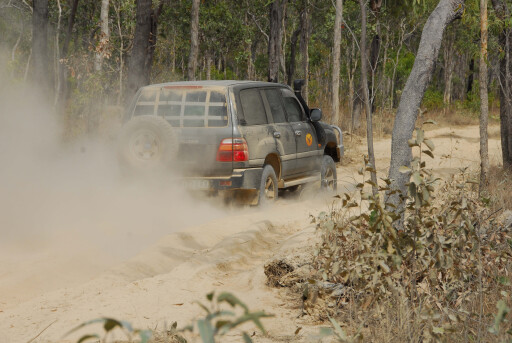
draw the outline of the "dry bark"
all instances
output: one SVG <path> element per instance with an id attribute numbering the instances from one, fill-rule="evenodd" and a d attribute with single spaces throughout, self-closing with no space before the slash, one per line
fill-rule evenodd
<path id="1" fill-rule="evenodd" d="M 412 151 L 407 142 L 412 137 L 421 102 L 431 77 L 441 46 L 444 31 L 450 23 L 462 15 L 464 7 L 464 0 L 441 0 L 431 14 L 424 26 L 414 64 L 402 93 L 395 120 L 392 135 L 391 159 L 389 173 L 389 178 L 393 180 L 391 190 L 400 190 L 403 195 L 407 194 L 407 184 L 411 174 L 398 172 L 401 166 L 410 166 L 412 158 Z M 390 194 L 388 201 L 401 209 L 403 205 L 400 201 L 399 193 Z"/>
<path id="2" fill-rule="evenodd" d="M 500 119 L 501 141 L 503 164 L 504 168 L 512 168 L 512 69 L 512 56 L 511 52 L 512 42 L 512 29 L 504 25 L 499 37 L 499 43 L 501 48 L 504 53 L 500 60 L 500 71 L 499 75 L 500 93 Z M 497 17 L 503 20 L 510 14 L 505 1 L 499 0 L 492 0 L 493 7 Z"/>
<path id="3" fill-rule="evenodd" d="M 487 59 L 487 38 L 488 34 L 487 25 L 487 0 L 480 0 L 480 13 L 481 35 L 481 42 L 479 79 L 481 104 L 480 125 L 480 152 L 481 166 L 479 191 L 480 195 L 487 187 L 489 168 L 488 143 L 488 134 L 487 130 L 488 126 L 488 91 L 487 80 L 488 76 Z"/>
<path id="4" fill-rule="evenodd" d="M 48 4 L 48 0 L 33 0 L 33 13 L 32 22 L 33 26 L 32 37 L 32 70 L 31 79 L 35 84 L 40 86 L 43 91 L 47 93 L 50 83 L 48 78 L 49 76 L 49 70 L 48 41 L 48 19 L 49 15 Z"/>
<path id="5" fill-rule="evenodd" d="M 301 33 L 300 50 L 302 58 L 302 68 L 305 82 L 302 89 L 302 95 L 304 99 L 308 102 L 309 94 L 309 41 L 311 32 L 310 17 L 309 0 L 304 0 L 304 8 L 301 14 Z"/>
<path id="6" fill-rule="evenodd" d="M 268 82 L 279 82 L 279 71 L 280 61 L 282 54 L 283 27 L 282 23 L 284 12 L 284 7 L 287 0 L 275 0 L 270 7 L 270 11 L 269 15 L 270 19 L 270 29 L 268 47 L 269 66 L 268 67 Z"/>
<path id="7" fill-rule="evenodd" d="M 332 105 L 332 124 L 340 126 L 339 101 L 340 68 L 341 42 L 341 26 L 342 20 L 343 0 L 336 0 L 336 12 L 334 30 L 333 53 L 333 62 L 332 85 L 332 97 L 331 101 Z"/>
<path id="8" fill-rule="evenodd" d="M 130 101 L 135 92 L 147 82 L 146 69 L 145 65 L 150 42 L 150 41 L 152 6 L 152 0 L 137 0 L 136 19 L 136 24 L 132 50 L 128 67 L 128 79 L 126 92 L 125 96 L 127 101 Z"/>
<path id="9" fill-rule="evenodd" d="M 198 42 L 199 20 L 199 12 L 200 0 L 192 0 L 191 19 L 191 42 L 189 58 L 188 63 L 188 71 L 187 76 L 188 80 L 195 80 L 195 75 L 197 67 L 198 50 L 199 46 Z"/>
<path id="10" fill-rule="evenodd" d="M 100 23 L 100 28 L 101 26 L 99 43 L 96 49 L 95 60 L 94 66 L 96 71 L 102 71 L 103 59 L 105 58 L 107 46 L 110 38 L 110 33 L 108 20 L 109 6 L 109 0 L 101 0 Z"/>
<path id="11" fill-rule="evenodd" d="M 367 19 L 366 14 L 366 5 L 365 0 L 359 0 L 361 8 L 361 41 L 360 45 L 361 49 L 361 81 L 363 89 L 363 94 L 366 111 L 367 129 L 368 160 L 373 170 L 371 171 L 372 191 L 374 195 L 377 194 L 377 185 L 376 168 L 373 141 L 372 109 L 369 96 L 367 69 L 366 44 L 366 23 Z"/>

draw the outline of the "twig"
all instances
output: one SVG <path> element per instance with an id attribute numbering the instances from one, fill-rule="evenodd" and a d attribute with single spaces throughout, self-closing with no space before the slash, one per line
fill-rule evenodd
<path id="1" fill-rule="evenodd" d="M 55 320 L 47 326 L 34 337 L 27 342 L 27 343 L 31 343 L 32 342 L 36 339 L 45 331 L 52 325 L 56 322 L 57 322 L 57 319 Z"/>

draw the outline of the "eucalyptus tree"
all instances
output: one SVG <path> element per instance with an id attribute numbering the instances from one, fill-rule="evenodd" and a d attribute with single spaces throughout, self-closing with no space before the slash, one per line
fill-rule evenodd
<path id="1" fill-rule="evenodd" d="M 480 127 L 480 154 L 481 164 L 479 193 L 487 189 L 489 167 L 488 144 L 488 134 L 487 130 L 488 124 L 488 87 L 487 83 L 488 79 L 487 60 L 488 30 L 487 0 L 480 0 L 480 9 L 481 45 L 479 69 L 480 98 L 481 102 Z"/>
<path id="2" fill-rule="evenodd" d="M 279 82 L 279 72 L 282 54 L 283 34 L 283 21 L 285 8 L 287 0 L 274 0 L 269 6 L 269 20 L 270 26 L 269 30 L 268 53 L 268 82 Z"/>
<path id="3" fill-rule="evenodd" d="M 32 75 L 31 79 L 36 85 L 40 86 L 43 91 L 48 91 L 50 83 L 49 76 L 49 69 L 50 61 L 48 51 L 48 21 L 49 17 L 48 0 L 34 0 L 33 3 L 32 28 Z"/>
<path id="4" fill-rule="evenodd" d="M 190 29 L 190 50 L 188 62 L 188 69 L 187 76 L 188 80 L 195 80 L 195 76 L 197 67 L 197 63 L 199 47 L 198 39 L 199 29 L 199 14 L 200 0 L 192 0 L 191 16 Z"/>
<path id="5" fill-rule="evenodd" d="M 465 0 L 440 0 L 437 6 L 430 15 L 424 26 L 413 67 L 403 90 L 394 123 L 392 135 L 391 158 L 389 173 L 389 177 L 392 181 L 391 190 L 400 190 L 403 195 L 407 194 L 407 184 L 411 173 L 402 173 L 398 170 L 403 166 L 409 167 L 412 160 L 412 152 L 408 142 L 411 138 L 413 133 L 421 102 L 432 75 L 441 45 L 444 31 L 449 24 L 463 15 Z M 389 193 L 389 202 L 400 208 L 404 205 L 400 200 L 399 193 Z"/>
<path id="6" fill-rule="evenodd" d="M 126 93 L 126 100 L 130 100 L 137 90 L 137 89 L 146 84 L 147 80 L 146 69 L 145 65 L 150 44 L 151 23 L 152 5 L 152 0 L 137 0 L 136 15 L 136 23 L 132 49 L 128 67 L 128 77 Z"/>
<path id="7" fill-rule="evenodd" d="M 334 125 L 340 125 L 339 106 L 339 92 L 340 70 L 341 40 L 341 29 L 343 13 L 343 0 L 336 0 L 336 8 L 334 28 L 333 49 L 333 57 L 332 80 L 332 95 L 331 99 L 332 113 L 332 121 Z"/>
<path id="8" fill-rule="evenodd" d="M 501 142 L 503 166 L 506 168 L 512 168 L 512 51 L 512 27 L 505 22 L 510 18 L 511 9 L 509 2 L 504 0 L 492 0 L 493 7 L 497 17 L 501 22 L 501 30 L 499 36 L 499 43 L 502 54 L 500 54 L 499 77 L 500 109 L 500 120 Z"/>

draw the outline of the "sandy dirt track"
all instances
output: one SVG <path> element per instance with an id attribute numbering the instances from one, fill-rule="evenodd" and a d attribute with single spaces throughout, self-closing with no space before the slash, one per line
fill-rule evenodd
<path id="1" fill-rule="evenodd" d="M 174 320 L 181 328 L 203 312 L 193 300 L 203 300 L 205 294 L 213 290 L 234 292 L 254 310 L 263 309 L 277 317 L 264 323 L 269 332 L 266 338 L 256 332 L 255 342 L 307 342 L 309 335 L 319 330 L 307 323 L 307 318 L 298 318 L 298 302 L 285 298 L 282 291 L 266 287 L 263 265 L 275 256 L 290 254 L 303 245 L 315 245 L 315 230 L 308 218 L 332 206 L 332 199 L 306 193 L 299 199 L 281 199 L 269 209 L 225 209 L 210 202 L 202 205 L 188 198 L 185 206 L 165 206 L 165 199 L 172 194 L 172 189 L 149 186 L 141 190 L 117 193 L 120 187 L 105 190 L 104 184 L 96 192 L 93 184 L 89 193 L 76 201 L 86 200 L 103 210 L 94 209 L 84 212 L 76 209 L 67 214 L 53 212 L 43 223 L 63 225 L 58 218 L 64 215 L 78 215 L 82 222 L 76 230 L 85 230 L 90 223 L 92 233 L 113 232 L 113 238 L 102 241 L 102 235 L 93 237 L 102 244 L 76 244 L 73 229 L 66 239 L 57 240 L 59 246 L 51 244 L 54 236 L 46 237 L 43 250 L 36 240 L 16 236 L 0 253 L 0 329 L 2 342 L 27 342 L 50 325 L 34 342 L 60 341 L 67 330 L 89 319 L 105 316 L 131 321 L 135 327 L 162 329 Z M 435 159 L 427 164 L 443 175 L 454 173 L 461 166 L 478 167 L 478 126 L 462 128 L 438 128 L 426 133 L 436 144 Z M 357 151 L 348 151 L 355 161 L 345 166 L 338 166 L 339 191 L 352 190 L 362 159 L 356 160 L 365 150 L 364 144 L 355 143 Z M 385 177 L 390 155 L 390 139 L 376 140 L 375 147 L 379 176 Z M 492 127 L 489 144 L 491 163 L 497 164 L 500 159 L 500 144 L 496 134 L 497 127 Z M 1 227 L 31 225 L 36 220 L 27 213 L 16 220 L 22 214 L 14 212 L 9 222 L 0 222 Z M 240 341 L 240 336 L 227 336 L 222 342 Z M 69 197 L 76 193 L 61 190 L 57 197 Z M 123 199 L 136 195 L 139 201 L 123 203 Z M 129 226 L 131 234 L 125 238 L 121 229 Z M 114 199 L 125 209 L 110 208 Z M 14 210 L 5 198 L 0 204 Z M 293 335 L 298 327 L 305 327 L 298 336 Z M 42 187 L 31 188 L 35 192 L 46 192 Z M 156 201 L 159 206 L 141 206 Z M 141 213 L 129 214 L 139 207 Z M 76 341 L 76 335 L 68 338 Z M 133 244 L 145 240 L 144 244 Z"/>

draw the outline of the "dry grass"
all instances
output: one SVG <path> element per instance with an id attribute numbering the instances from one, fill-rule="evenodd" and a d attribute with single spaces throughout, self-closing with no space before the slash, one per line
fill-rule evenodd
<path id="1" fill-rule="evenodd" d="M 433 111 L 422 112 L 418 117 L 417 124 L 420 125 L 423 121 L 430 120 L 434 120 L 439 124 L 435 127 L 429 129 L 435 129 L 438 127 L 462 127 L 470 125 L 479 125 L 479 117 L 478 113 L 460 110 L 450 109 L 451 110 Z M 387 138 L 391 137 L 396 113 L 396 109 L 378 109 L 374 114 L 373 118 L 374 134 L 376 138 Z M 352 132 L 351 123 L 350 112 L 348 108 L 343 108 L 339 110 L 343 113 L 341 127 L 344 132 L 351 132 L 357 136 L 366 137 L 366 119 L 364 109 L 361 113 L 361 124 L 360 128 Z M 499 124 L 499 109 L 492 109 L 489 116 L 489 125 L 494 125 Z M 490 132 L 489 138 L 495 138 L 499 137 L 499 131 L 494 130 Z M 330 121 L 330 115 L 326 115 L 324 121 Z"/>
<path id="2" fill-rule="evenodd" d="M 512 210 L 512 196 L 511 192 L 512 188 L 512 170 L 507 170 L 497 166 L 492 166 L 490 169 L 489 178 L 490 182 L 488 190 L 491 205 L 494 210 L 502 209 L 505 210 Z"/>
<path id="3" fill-rule="evenodd" d="M 307 294 L 304 306 L 305 313 L 312 323 L 327 322 L 327 315 L 334 317 L 350 338 L 339 342 L 508 342 L 511 337 L 510 317 L 506 313 L 512 305 L 510 294 L 510 274 L 512 270 L 512 228 L 502 225 L 494 209 L 481 201 L 471 184 L 464 184 L 464 180 L 474 178 L 462 175 L 438 186 L 436 201 L 422 210 L 423 214 L 409 224 L 414 230 L 399 231 L 394 244 L 405 252 L 408 246 L 418 246 L 417 251 L 400 255 L 389 244 L 391 238 L 378 223 L 386 214 L 373 213 L 365 218 L 350 218 L 350 205 L 321 214 L 316 218 L 317 228 L 322 236 L 322 243 L 315 252 L 316 259 L 310 267 L 318 272 L 315 282 L 308 281 L 303 288 L 290 284 L 290 290 L 298 298 Z M 501 196 L 505 196 L 511 181 L 510 174 L 494 170 L 504 182 L 494 187 L 502 187 Z M 493 203 L 507 203 L 494 198 Z M 412 245 L 410 238 L 418 242 Z"/>

